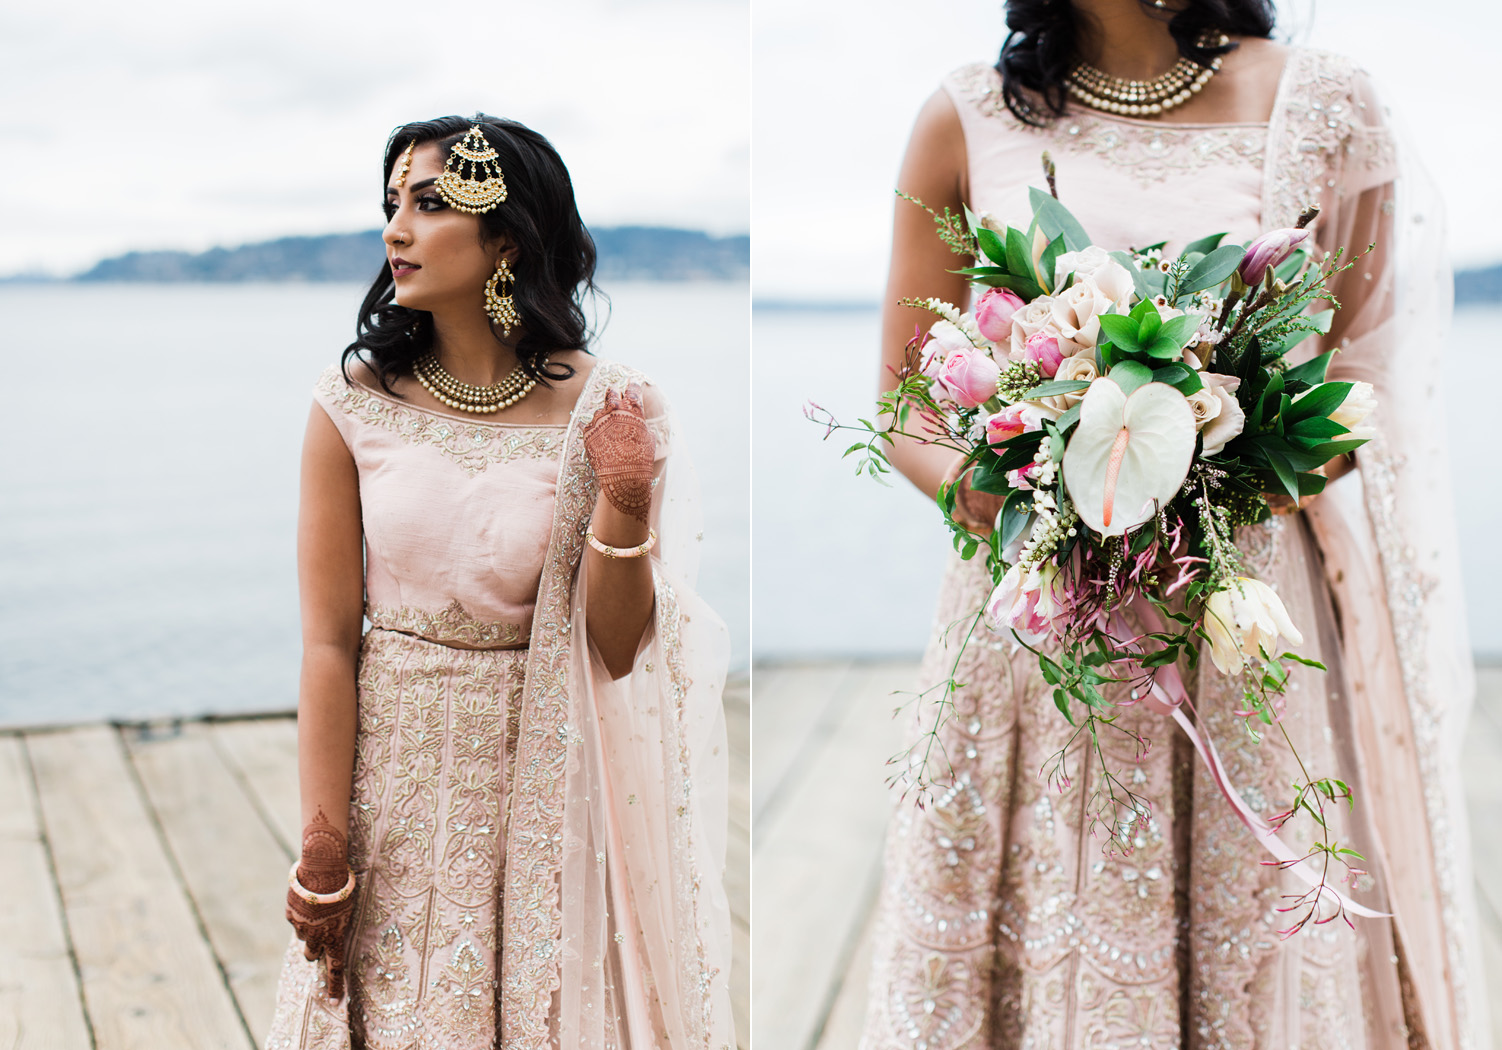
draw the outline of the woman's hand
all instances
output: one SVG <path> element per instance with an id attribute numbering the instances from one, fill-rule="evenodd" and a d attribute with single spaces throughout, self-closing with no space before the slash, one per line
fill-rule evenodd
<path id="1" fill-rule="evenodd" d="M 347 943 L 356 899 L 354 893 L 341 901 L 330 903 L 310 903 L 289 886 L 286 905 L 286 917 L 303 943 L 305 957 L 310 960 L 325 958 L 329 978 L 328 995 L 333 1002 L 343 998 Z M 297 881 L 303 888 L 316 894 L 338 894 L 348 883 L 350 875 L 347 858 L 346 837 L 329 822 L 320 808 L 312 822 L 304 828 L 301 859 L 297 871 Z"/>
<path id="2" fill-rule="evenodd" d="M 965 464 L 965 457 L 960 457 L 955 460 L 945 475 L 944 484 L 957 485 L 954 506 L 953 518 L 970 531 L 982 536 L 987 536 L 994 530 L 996 517 L 1000 512 L 1005 501 L 1004 496 L 978 491 L 970 486 L 970 473 L 960 474 Z"/>
<path id="3" fill-rule="evenodd" d="M 640 386 L 631 383 L 622 394 L 613 389 L 607 390 L 604 404 L 583 431 L 585 452 L 600 484 L 601 493 L 612 507 L 625 517 L 636 520 L 645 529 L 649 521 L 655 452 L 655 443 L 646 422 Z M 602 542 L 613 543 L 610 539 L 600 536 Z"/>

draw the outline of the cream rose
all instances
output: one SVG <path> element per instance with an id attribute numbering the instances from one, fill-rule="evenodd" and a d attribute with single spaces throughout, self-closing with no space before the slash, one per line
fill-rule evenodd
<path id="1" fill-rule="evenodd" d="M 1062 359 L 1053 379 L 1057 381 L 1076 380 L 1088 383 L 1094 381 L 1099 375 L 1094 350 L 1090 350 Z M 1039 403 L 1057 413 L 1062 413 L 1072 407 L 1084 396 L 1085 390 L 1056 395 L 1041 398 Z"/>
<path id="2" fill-rule="evenodd" d="M 1205 385 L 1202 390 L 1188 399 L 1195 412 L 1196 426 L 1201 434 L 1203 442 L 1202 455 L 1209 456 L 1219 454 L 1226 444 L 1241 433 L 1245 425 L 1245 415 L 1234 393 L 1241 381 L 1239 377 L 1230 377 L 1206 372 L 1199 375 Z M 1216 401 L 1214 410 L 1206 408 L 1203 414 L 1195 399 L 1205 394 Z"/>
<path id="3" fill-rule="evenodd" d="M 1055 281 L 1059 280 L 1071 273 L 1075 274 L 1077 279 L 1088 278 L 1117 306 L 1126 306 L 1136 289 L 1130 272 L 1115 260 L 1101 247 L 1093 245 L 1081 251 L 1064 253 L 1057 257 L 1055 265 Z"/>
<path id="4" fill-rule="evenodd" d="M 1048 296 L 1040 296 L 1015 311 L 1011 318 L 1010 356 L 1013 361 L 1025 360 L 1025 349 L 1028 339 L 1040 331 L 1047 329 L 1057 336 L 1058 332 L 1052 318 L 1052 298 Z"/>
<path id="5" fill-rule="evenodd" d="M 1099 315 L 1111 310 L 1114 304 L 1091 278 L 1078 279 L 1071 287 L 1053 298 L 1051 317 L 1063 340 L 1072 342 L 1082 349 L 1094 348 L 1098 339 L 1100 327 Z"/>

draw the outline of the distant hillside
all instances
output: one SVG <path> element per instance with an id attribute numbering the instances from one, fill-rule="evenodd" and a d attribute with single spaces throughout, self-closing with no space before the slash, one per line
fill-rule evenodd
<path id="1" fill-rule="evenodd" d="M 1502 302 L 1502 263 L 1488 268 L 1459 271 L 1455 272 L 1454 294 L 1456 304 Z"/>
<path id="2" fill-rule="evenodd" d="M 235 282 L 258 281 L 323 282 L 371 280 L 384 259 L 384 247 L 378 230 L 363 233 L 283 238 L 230 249 L 216 248 L 200 253 L 173 251 L 135 252 L 104 260 L 72 280 L 91 282 Z M 623 226 L 591 229 L 600 254 L 596 277 L 602 281 L 627 279 L 645 280 L 744 279 L 749 275 L 749 236 L 713 237 L 701 231 L 656 227 Z"/>

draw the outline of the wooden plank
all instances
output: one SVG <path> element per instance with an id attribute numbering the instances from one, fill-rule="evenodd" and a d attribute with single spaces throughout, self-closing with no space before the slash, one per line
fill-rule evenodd
<path id="1" fill-rule="evenodd" d="M 803 763 L 810 736 L 827 732 L 832 722 L 837 722 L 842 703 L 849 695 L 841 692 L 852 670 L 848 662 L 781 668 L 770 684 L 757 694 L 757 716 L 753 724 L 753 750 L 756 774 L 752 784 L 752 827 L 759 827 L 768 808 L 786 787 L 785 781 Z"/>
<path id="2" fill-rule="evenodd" d="M 750 929 L 742 922 L 737 920 L 732 922 L 731 1008 L 738 1050 L 748 1050 L 751 1044 L 750 974 Z"/>
<path id="3" fill-rule="evenodd" d="M 737 677 L 728 681 L 723 698 L 726 716 L 729 751 L 729 818 L 725 882 L 732 917 L 731 1004 L 738 1048 L 745 1050 L 750 1046 L 749 984 L 750 980 L 749 929 L 750 895 L 749 794 L 750 756 L 750 683 L 746 677 Z"/>
<path id="4" fill-rule="evenodd" d="M 26 740 L 65 911 L 98 1050 L 163 1050 L 169 1048 L 248 1050 L 253 1044 L 177 875 L 163 848 L 159 831 L 146 806 L 115 731 L 100 725 L 70 731 L 29 735 Z"/>
<path id="5" fill-rule="evenodd" d="M 211 943 L 250 1030 L 258 1035 L 270 1029 L 282 959 L 291 933 L 284 916 L 285 878 L 290 859 L 261 817 L 239 779 L 226 766 L 211 737 L 211 728 L 201 723 L 189 723 L 172 735 L 144 734 L 128 730 L 123 733 L 127 748 Z"/>
<path id="6" fill-rule="evenodd" d="M 289 863 L 300 849 L 300 803 L 297 761 L 297 732 L 295 718 L 271 718 L 219 722 L 211 725 L 211 735 L 226 764 L 246 786 L 264 820 L 268 821 Z"/>
<path id="7" fill-rule="evenodd" d="M 872 944 L 873 912 L 869 907 L 858 942 L 840 982 L 836 997 L 819 1039 L 818 1050 L 856 1050 L 863 1030 L 868 997 L 868 987 L 873 955 Z"/>
<path id="8" fill-rule="evenodd" d="M 43 834 L 24 745 L 19 735 L 0 735 L 0 900 L 5 904 L 0 909 L 0 1046 L 10 1050 L 47 1050 L 90 1047 L 91 1041 Z"/>
<path id="9" fill-rule="evenodd" d="M 841 715 L 802 750 L 775 805 L 759 816 L 754 844 L 753 1021 L 760 1045 L 799 1050 L 812 1046 L 838 990 L 879 879 L 881 845 L 891 803 L 885 786 L 885 763 L 899 743 L 899 730 L 891 715 L 890 689 L 911 683 L 913 664 L 855 666 L 843 694 Z M 828 685 L 828 674 L 814 668 L 803 682 L 791 676 L 786 685 L 804 696 Z M 796 717 L 801 705 L 781 705 L 782 717 Z M 757 734 L 763 713 L 758 696 Z"/>

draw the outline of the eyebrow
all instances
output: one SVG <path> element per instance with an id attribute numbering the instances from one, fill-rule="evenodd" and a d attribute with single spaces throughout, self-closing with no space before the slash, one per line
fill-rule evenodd
<path id="1" fill-rule="evenodd" d="M 434 185 L 437 181 L 437 176 L 411 184 L 406 187 L 410 193 L 414 193 Z M 388 186 L 386 193 L 389 195 L 397 193 L 397 188 L 392 186 Z"/>

